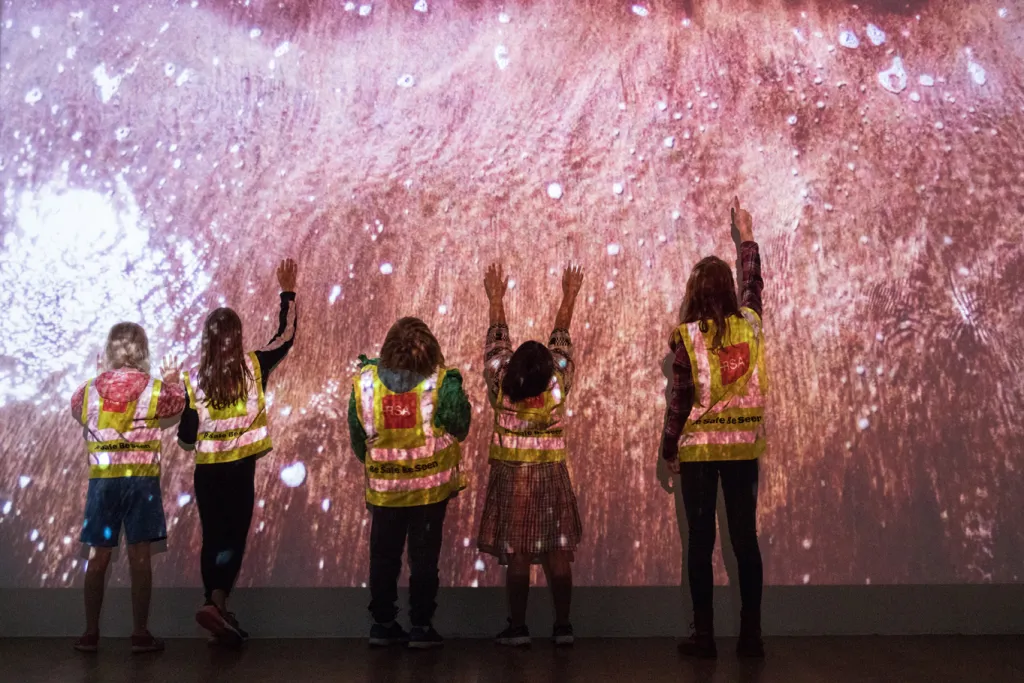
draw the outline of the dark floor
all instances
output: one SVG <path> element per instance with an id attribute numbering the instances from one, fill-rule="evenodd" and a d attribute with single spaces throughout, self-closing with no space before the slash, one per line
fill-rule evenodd
<path id="1" fill-rule="evenodd" d="M 215 651 L 200 640 L 173 640 L 163 654 L 131 656 L 126 640 L 105 641 L 98 655 L 83 655 L 73 651 L 69 639 L 0 639 L 0 681 L 15 683 L 116 682 L 177 683 L 240 681 L 247 683 L 327 682 L 426 683 L 433 681 L 478 683 L 525 681 L 530 683 L 605 682 L 682 683 L 686 682 L 841 683 L 889 681 L 903 683 L 961 681 L 976 683 L 1024 682 L 1024 637 L 940 637 L 868 638 L 786 638 L 769 640 L 767 661 L 760 664 L 740 663 L 732 653 L 732 641 L 721 640 L 718 663 L 693 663 L 679 659 L 673 641 L 658 639 L 581 640 L 573 650 L 557 651 L 547 643 L 536 642 L 529 651 L 509 651 L 486 641 L 452 641 L 441 651 L 369 650 L 361 640 L 270 640 L 250 642 L 242 652 Z"/>

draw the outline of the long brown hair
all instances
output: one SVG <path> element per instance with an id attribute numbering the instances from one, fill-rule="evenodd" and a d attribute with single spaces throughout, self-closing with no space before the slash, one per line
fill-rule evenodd
<path id="1" fill-rule="evenodd" d="M 715 332 L 711 349 L 718 350 L 722 348 L 722 340 L 728 325 L 727 318 L 740 313 L 732 270 L 721 258 L 709 256 L 697 263 L 689 277 L 682 309 L 682 324 L 698 322 L 701 331 L 706 333 L 709 329 L 708 320 L 713 321 L 715 325 Z"/>
<path id="2" fill-rule="evenodd" d="M 238 315 L 231 308 L 218 308 L 209 314 L 205 320 L 202 338 L 202 351 L 198 383 L 206 397 L 206 402 L 216 409 L 222 409 L 245 399 L 255 381 L 253 374 L 247 364 L 243 345 L 242 324 Z"/>
<path id="3" fill-rule="evenodd" d="M 427 325 L 420 319 L 413 317 L 403 317 L 391 326 L 381 350 L 381 366 L 393 370 L 404 370 L 424 376 L 429 375 L 438 367 L 444 365 L 445 360 L 439 343 Z"/>

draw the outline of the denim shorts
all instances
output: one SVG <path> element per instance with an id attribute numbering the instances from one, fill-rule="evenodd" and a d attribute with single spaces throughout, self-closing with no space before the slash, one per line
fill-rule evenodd
<path id="1" fill-rule="evenodd" d="M 93 478 L 89 480 L 85 513 L 80 541 L 88 546 L 117 548 L 123 526 L 127 545 L 149 542 L 158 542 L 166 539 L 167 533 L 159 477 L 118 477 L 114 478 Z"/>

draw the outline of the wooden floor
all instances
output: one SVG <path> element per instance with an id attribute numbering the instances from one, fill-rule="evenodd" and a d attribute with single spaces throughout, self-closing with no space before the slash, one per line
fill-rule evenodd
<path id="1" fill-rule="evenodd" d="M 509 651 L 486 641 L 452 641 L 441 651 L 413 652 L 403 649 L 369 650 L 361 640 L 271 640 L 250 642 L 242 652 L 213 650 L 200 640 L 171 640 L 165 653 L 131 656 L 126 640 L 105 641 L 98 655 L 84 655 L 71 650 L 71 640 L 0 639 L 0 680 L 21 683 L 164 683 L 242 682 L 247 683 L 327 682 L 418 683 L 437 681 L 456 683 L 565 683 L 573 680 L 588 683 L 639 681 L 643 683 L 725 682 L 748 683 L 865 683 L 869 682 L 928 683 L 952 682 L 995 683 L 1024 681 L 1024 637 L 962 638 L 958 637 L 870 638 L 790 638 L 769 640 L 767 661 L 759 664 L 740 663 L 732 652 L 732 641 L 720 641 L 720 659 L 715 663 L 694 663 L 678 658 L 673 641 L 658 639 L 581 640 L 573 650 L 563 651 L 537 641 L 529 651 Z"/>

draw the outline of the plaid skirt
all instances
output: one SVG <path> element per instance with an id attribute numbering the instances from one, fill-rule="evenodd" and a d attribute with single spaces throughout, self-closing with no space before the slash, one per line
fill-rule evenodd
<path id="1" fill-rule="evenodd" d="M 479 551 L 498 557 L 500 564 L 507 565 L 509 555 L 525 553 L 532 555 L 532 564 L 539 564 L 546 553 L 556 550 L 568 551 L 571 560 L 582 536 L 582 531 L 577 502 L 565 463 L 515 464 L 492 460 L 486 497 L 478 541 Z"/>

